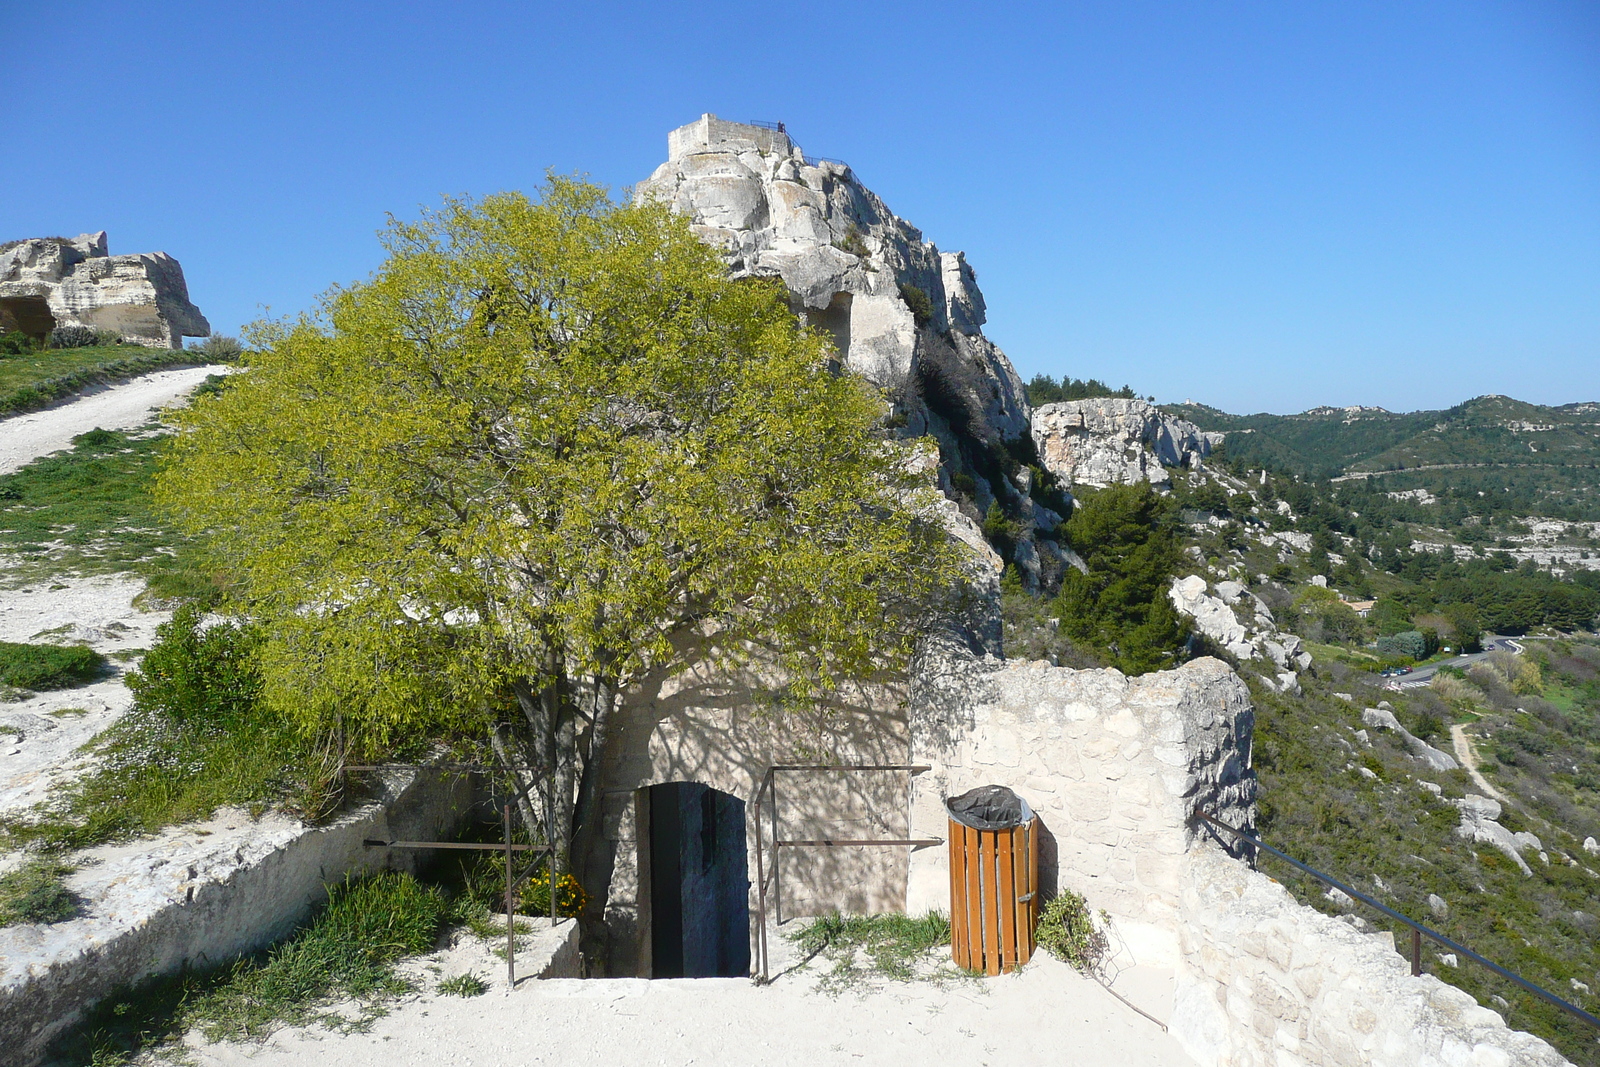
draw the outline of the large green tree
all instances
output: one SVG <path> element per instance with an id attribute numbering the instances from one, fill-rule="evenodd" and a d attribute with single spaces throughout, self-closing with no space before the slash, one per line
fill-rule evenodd
<path id="1" fill-rule="evenodd" d="M 635 687 L 706 660 L 732 667 L 753 660 L 814 692 L 904 664 L 920 628 L 953 582 L 958 560 L 902 450 L 879 431 L 884 402 L 866 381 L 830 369 L 824 340 L 800 327 L 776 283 L 730 279 L 719 258 L 663 205 L 617 205 L 595 185 L 556 177 L 536 202 L 518 194 L 449 201 L 414 224 L 392 223 L 384 239 L 389 257 L 370 281 L 329 292 L 318 316 L 256 328 L 246 371 L 186 412 L 157 493 L 233 579 L 235 607 L 260 624 L 265 698 L 311 730 L 338 730 L 369 754 L 421 739 L 488 730 L 506 763 L 554 770 L 553 824 L 537 801 L 524 805 L 523 819 L 569 854 L 598 919 L 611 866 L 600 835 L 600 775 L 620 704 Z"/>
<path id="2" fill-rule="evenodd" d="M 1103 650 L 1115 666 L 1131 675 L 1178 665 L 1189 631 L 1169 600 L 1168 588 L 1181 560 L 1172 504 L 1141 481 L 1135 485 L 1116 485 L 1084 494 L 1065 527 L 1066 538 L 1088 569 L 1067 568 L 1055 606 L 1063 633 L 1076 641 Z"/>

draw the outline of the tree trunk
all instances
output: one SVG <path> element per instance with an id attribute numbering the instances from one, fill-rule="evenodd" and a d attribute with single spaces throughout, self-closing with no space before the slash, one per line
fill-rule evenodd
<path id="1" fill-rule="evenodd" d="M 601 777 L 612 726 L 616 692 L 612 684 L 596 678 L 588 748 L 578 782 L 574 816 L 572 868 L 587 897 L 585 909 L 580 919 L 581 945 L 586 973 L 596 976 L 605 976 L 609 944 L 604 918 L 608 898 L 613 859 L 604 834 Z"/>

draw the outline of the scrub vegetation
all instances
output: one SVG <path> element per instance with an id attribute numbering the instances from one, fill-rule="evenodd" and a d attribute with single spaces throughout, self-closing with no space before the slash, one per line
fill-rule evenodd
<path id="1" fill-rule="evenodd" d="M 832 994 L 873 985 L 880 980 L 907 981 L 918 979 L 941 981 L 965 976 L 950 960 L 947 950 L 942 955 L 936 950 L 949 948 L 951 934 L 948 917 L 936 911 L 917 917 L 896 914 L 860 915 L 828 915 L 809 920 L 787 936 L 810 961 L 820 955 L 832 965 L 819 982 L 820 989 Z"/>

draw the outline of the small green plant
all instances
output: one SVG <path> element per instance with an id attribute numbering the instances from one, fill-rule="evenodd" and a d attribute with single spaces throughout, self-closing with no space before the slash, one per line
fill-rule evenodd
<path id="1" fill-rule="evenodd" d="M 97 333 L 93 328 L 74 324 L 55 327 L 49 334 L 47 346 L 52 349 L 68 349 L 88 347 L 95 345 L 97 341 Z"/>
<path id="2" fill-rule="evenodd" d="M 833 243 L 835 247 L 850 254 L 862 257 L 870 256 L 870 250 L 867 246 L 857 225 L 851 222 L 842 238 L 836 239 Z"/>
<path id="3" fill-rule="evenodd" d="M 66 688 L 92 681 L 107 670 L 107 662 L 103 656 L 86 647 L 0 642 L 0 685 L 39 691 Z"/>
<path id="4" fill-rule="evenodd" d="M 480 996 L 488 991 L 489 986 L 483 979 L 474 973 L 469 972 L 443 980 L 438 983 L 438 991 L 442 994 L 466 998 Z"/>
<path id="5" fill-rule="evenodd" d="M 29 923 L 47 924 L 65 921 L 76 916 L 79 904 L 62 880 L 76 868 L 55 858 L 45 857 L 30 860 L 19 868 L 0 877 L 0 927 Z"/>
<path id="6" fill-rule="evenodd" d="M 37 351 L 39 347 L 37 340 L 31 336 L 20 331 L 13 330 L 0 336 L 0 359 L 8 356 L 27 355 Z"/>
<path id="7" fill-rule="evenodd" d="M 1065 889 L 1045 905 L 1035 932 L 1036 943 L 1081 972 L 1088 972 L 1094 969 L 1106 953 L 1108 946 L 1104 933 L 1095 923 L 1083 895 Z"/>
<path id="8" fill-rule="evenodd" d="M 920 328 L 928 324 L 933 319 L 933 307 L 927 292 L 910 283 L 902 283 L 899 287 L 900 294 L 913 316 L 916 326 Z"/>
<path id="9" fill-rule="evenodd" d="M 935 949 L 950 944 L 950 921 L 940 913 L 930 912 L 918 918 L 894 913 L 866 916 L 827 915 L 814 919 L 787 936 L 809 958 L 822 955 L 834 964 L 820 983 L 823 990 L 835 994 L 880 978 L 907 982 L 923 976 L 939 982 L 959 974 L 949 962 L 935 964 L 928 958 Z"/>

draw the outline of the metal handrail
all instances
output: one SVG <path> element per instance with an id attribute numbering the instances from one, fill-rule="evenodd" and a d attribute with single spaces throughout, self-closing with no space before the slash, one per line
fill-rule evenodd
<path id="1" fill-rule="evenodd" d="M 1197 809 L 1195 817 L 1226 831 L 1245 841 L 1278 857 L 1297 869 L 1409 926 L 1412 930 L 1412 975 L 1421 975 L 1421 939 L 1423 935 L 1465 956 L 1594 1027 L 1600 1028 L 1600 1018 L 1568 1002 L 1552 993 L 1478 954 L 1455 941 L 1417 922 L 1361 892 L 1295 859 L 1252 836 L 1213 817 Z"/>
<path id="2" fill-rule="evenodd" d="M 755 979 L 760 985 L 769 981 L 769 949 L 767 935 L 767 888 L 770 880 L 773 887 L 777 918 L 781 921 L 780 884 L 777 877 L 779 849 L 783 847 L 869 847 L 896 846 L 925 847 L 945 843 L 941 838 L 915 839 L 783 839 L 779 837 L 776 777 L 777 772 L 824 771 L 899 771 L 914 775 L 931 770 L 931 766 L 920 764 L 796 764 L 768 766 L 753 797 L 754 819 L 756 832 L 757 904 L 757 922 L 756 941 L 757 962 Z M 764 842 L 761 827 L 764 796 L 770 793 L 771 799 L 773 868 L 769 876 L 764 863 Z"/>

